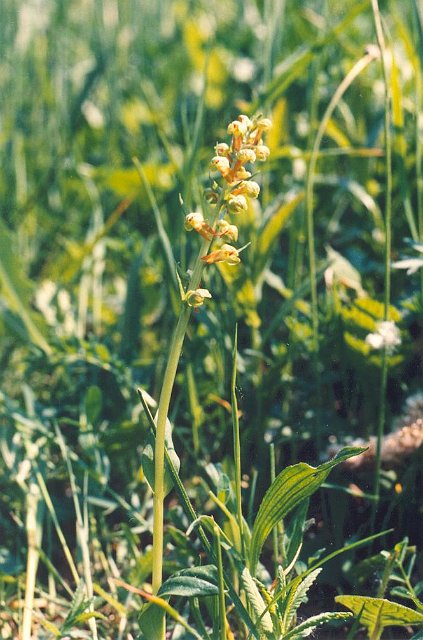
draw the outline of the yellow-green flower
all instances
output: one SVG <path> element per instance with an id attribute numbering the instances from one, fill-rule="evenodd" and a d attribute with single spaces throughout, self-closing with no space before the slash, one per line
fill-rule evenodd
<path id="1" fill-rule="evenodd" d="M 198 288 L 195 290 L 189 290 L 185 295 L 185 300 L 190 307 L 197 308 L 203 305 L 205 300 L 212 297 L 210 293 L 207 289 L 202 288 Z"/>

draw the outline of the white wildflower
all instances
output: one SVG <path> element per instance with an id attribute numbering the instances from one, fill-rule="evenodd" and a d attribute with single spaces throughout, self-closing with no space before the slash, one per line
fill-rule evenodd
<path id="1" fill-rule="evenodd" d="M 401 340 L 400 331 L 393 321 L 385 321 L 378 323 L 376 332 L 368 334 L 366 337 L 366 342 L 371 348 L 379 350 L 385 347 L 389 354 L 394 351 L 396 347 L 401 344 Z"/>
<path id="2" fill-rule="evenodd" d="M 255 62 L 251 59 L 246 57 L 236 58 L 232 67 L 232 73 L 234 78 L 239 82 L 251 82 L 254 77 L 256 70 Z"/>

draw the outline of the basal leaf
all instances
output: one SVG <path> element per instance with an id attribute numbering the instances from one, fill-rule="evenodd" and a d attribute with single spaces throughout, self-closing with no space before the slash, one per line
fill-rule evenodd
<path id="1" fill-rule="evenodd" d="M 219 591 L 217 581 L 217 568 L 213 565 L 204 565 L 206 566 L 195 567 L 182 570 L 172 575 L 161 587 L 158 593 L 160 597 L 172 595 L 187 597 L 199 597 L 204 596 L 217 595 Z"/>
<path id="2" fill-rule="evenodd" d="M 163 621 L 165 614 L 164 610 L 155 604 L 153 603 L 149 603 L 144 606 L 139 615 L 138 622 L 141 630 L 146 640 L 155 640 L 162 636 Z"/>
<path id="3" fill-rule="evenodd" d="M 360 623 L 364 625 L 368 628 L 369 635 L 373 636 L 375 630 L 381 630 L 388 626 L 403 626 L 423 624 L 423 614 L 413 610 L 403 605 L 398 604 L 382 598 L 375 598 L 364 596 L 345 596 L 336 596 L 335 601 L 350 609 L 357 616 L 359 616 Z"/>
<path id="4" fill-rule="evenodd" d="M 303 501 L 314 493 L 325 480 L 333 467 L 349 458 L 362 452 L 363 448 L 353 447 L 348 447 L 343 449 L 331 460 L 316 468 L 304 463 L 300 463 L 287 467 L 278 475 L 265 495 L 255 520 L 252 533 L 250 561 L 252 574 L 254 573 L 258 562 L 261 550 L 265 541 L 276 524 Z"/>

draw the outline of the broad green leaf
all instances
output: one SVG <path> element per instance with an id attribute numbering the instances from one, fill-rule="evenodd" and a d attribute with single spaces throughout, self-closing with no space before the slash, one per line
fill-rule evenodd
<path id="1" fill-rule="evenodd" d="M 157 596 L 148 595 L 149 604 L 143 608 L 138 618 L 139 625 L 145 640 L 156 640 L 163 637 L 163 620 L 166 613 L 183 627 L 198 640 L 203 640 L 197 631 L 187 623 L 184 617 L 165 600 Z M 143 594 L 145 598 L 148 594 Z"/>
<path id="2" fill-rule="evenodd" d="M 92 425 L 95 424 L 101 412 L 102 406 L 102 392 L 100 388 L 95 385 L 91 385 L 87 390 L 84 401 L 85 407 L 85 411 L 88 423 Z"/>
<path id="3" fill-rule="evenodd" d="M 380 633 L 374 637 L 379 638 L 381 633 L 385 627 L 392 626 L 404 626 L 420 624 L 423 625 L 423 614 L 413 610 L 403 605 L 398 604 L 382 598 L 375 598 L 364 596 L 345 596 L 336 596 L 335 601 L 350 609 L 357 616 L 359 616 L 360 623 L 364 625 L 368 628 L 369 635 L 373 637 L 376 633 Z"/>
<path id="4" fill-rule="evenodd" d="M 26 278 L 20 263 L 18 256 L 14 248 L 13 237 L 4 223 L 0 219 L 0 292 L 10 310 L 18 315 L 26 330 L 28 339 L 47 353 L 51 353 L 51 349 L 43 334 L 41 319 L 38 319 L 30 307 L 29 303 L 32 292 L 31 282 Z"/>
<path id="5" fill-rule="evenodd" d="M 384 306 L 382 302 L 369 298 L 357 298 L 352 305 L 343 305 L 341 309 L 341 315 L 343 322 L 344 332 L 343 334 L 344 340 L 349 349 L 348 353 L 353 357 L 360 353 L 360 358 L 365 356 L 364 364 L 378 367 L 381 365 L 382 357 L 381 353 L 377 350 L 372 349 L 370 345 L 366 341 L 367 334 L 377 331 L 378 324 L 384 320 Z M 397 323 L 401 321 L 401 315 L 397 308 L 390 304 L 388 311 L 388 320 Z M 390 368 L 395 366 L 403 360 L 403 354 L 399 353 L 388 354 L 388 361 Z M 358 362 L 359 366 L 364 362 L 361 358 Z"/>
<path id="6" fill-rule="evenodd" d="M 163 621 L 166 612 L 154 603 L 147 603 L 142 609 L 138 617 L 138 624 L 146 640 L 156 640 L 162 636 Z"/>
<path id="7" fill-rule="evenodd" d="M 348 447 L 343 449 L 331 460 L 316 468 L 304 463 L 300 463 L 286 468 L 278 475 L 265 495 L 255 520 L 252 533 L 250 563 L 252 572 L 254 574 L 263 545 L 273 528 L 283 518 L 303 501 L 314 493 L 326 479 L 331 469 L 338 464 L 353 456 L 360 454 L 365 449 L 357 447 Z"/>
<path id="8" fill-rule="evenodd" d="M 172 575 L 160 588 L 158 595 L 162 597 L 171 595 L 187 597 L 196 597 L 216 595 L 219 593 L 217 581 L 217 571 L 215 565 L 204 565 L 206 566 L 195 567 L 182 570 Z"/>

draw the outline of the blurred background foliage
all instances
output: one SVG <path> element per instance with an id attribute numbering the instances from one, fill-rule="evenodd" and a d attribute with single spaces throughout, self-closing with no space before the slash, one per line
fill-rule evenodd
<path id="1" fill-rule="evenodd" d="M 105 558 L 112 559 L 125 579 L 141 581 L 147 578 L 151 499 L 140 468 L 140 457 L 148 426 L 141 417 L 135 389 L 140 386 L 157 399 L 170 336 L 179 307 L 175 270 L 184 282 L 197 247 L 197 239 L 183 231 L 184 214 L 200 206 L 215 142 L 225 139 L 227 123 L 241 113 L 262 112 L 275 123 L 267 141 L 272 153 L 260 176 L 262 195 L 238 223 L 242 243 L 251 242 L 239 267 L 209 268 L 204 278 L 214 300 L 194 313 L 181 362 L 171 412 L 175 446 L 181 458 L 181 477 L 189 484 L 194 503 L 206 501 L 207 464 L 230 465 L 226 455 L 231 445 L 229 397 L 232 343 L 235 323 L 239 323 L 238 388 L 243 442 L 246 504 L 254 511 L 269 477 L 268 444 L 275 443 L 278 469 L 300 458 L 314 463 L 340 442 L 375 434 L 381 359 L 364 340 L 383 317 L 385 169 L 383 130 L 383 83 L 378 59 L 370 63 L 340 100 L 326 127 L 314 178 L 314 214 L 319 310 L 319 345 L 314 350 L 304 195 L 311 150 L 322 118 L 336 89 L 375 38 L 369 1 L 295 0 L 159 0 L 2 0 L 0 50 L 0 365 L 1 399 L 0 540 L 13 540 L 0 557 L 0 571 L 18 581 L 25 558 L 25 484 L 36 469 L 43 477 L 72 548 L 73 520 L 68 477 L 55 429 L 59 429 L 70 450 L 78 483 L 87 474 L 92 525 Z M 410 242 L 423 241 L 422 160 L 422 16 L 418 1 L 381 3 L 392 60 L 391 91 L 393 114 L 393 260 L 410 253 Z M 394 428 L 408 397 L 422 410 L 422 278 L 398 269 L 392 272 L 391 317 L 401 329 L 402 344 L 389 359 L 387 429 Z M 341 543 L 345 536 L 367 530 L 369 505 L 363 497 L 350 498 L 351 485 L 369 493 L 372 476 L 340 470 L 335 488 L 327 489 L 315 508 L 316 524 L 309 541 L 310 548 Z M 383 491 L 378 526 L 396 524 L 398 533 L 417 541 L 422 524 L 421 473 L 416 452 L 409 465 L 383 471 Z M 45 515 L 45 553 L 59 565 L 62 551 Z M 168 565 L 184 566 L 192 544 L 179 538 Z M 325 575 L 334 590 L 349 574 L 341 568 Z M 169 537 L 174 543 L 181 516 L 174 504 Z M 101 573 L 107 563 L 98 552 L 95 570 Z M 133 156 L 142 163 L 144 179 L 134 165 Z M 46 561 L 44 579 L 53 570 Z"/>

